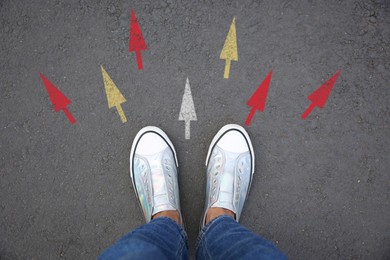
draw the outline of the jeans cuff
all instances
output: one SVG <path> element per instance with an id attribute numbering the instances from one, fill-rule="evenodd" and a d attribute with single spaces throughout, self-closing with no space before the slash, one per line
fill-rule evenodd
<path id="1" fill-rule="evenodd" d="M 184 228 L 184 226 L 178 223 L 174 220 L 168 217 L 162 216 L 151 220 L 151 222 L 157 222 L 162 221 L 170 225 L 172 224 L 178 229 L 180 234 L 186 243 L 187 245 L 188 243 L 188 239 L 187 234 Z"/>
<path id="2" fill-rule="evenodd" d="M 207 232 L 214 226 L 219 224 L 220 222 L 232 220 L 235 221 L 231 216 L 227 215 L 220 215 L 212 220 L 203 227 L 200 231 L 197 239 L 196 246 L 196 251 L 197 251 L 199 246 Z"/>

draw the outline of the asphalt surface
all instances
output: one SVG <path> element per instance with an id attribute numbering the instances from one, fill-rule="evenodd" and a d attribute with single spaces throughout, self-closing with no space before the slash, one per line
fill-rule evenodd
<path id="1" fill-rule="evenodd" d="M 0 259 L 93 259 L 123 235 L 144 223 L 129 177 L 129 153 L 132 140 L 141 127 L 150 125 L 161 127 L 170 137 L 178 152 L 181 202 L 189 237 L 190 249 L 193 255 L 205 194 L 205 159 L 208 147 L 215 133 L 226 123 L 243 124 L 250 110 L 246 102 L 271 69 L 273 74 L 265 111 L 256 113 L 250 126 L 246 128 L 252 139 L 256 157 L 256 169 L 251 192 L 242 216 L 243 225 L 271 240 L 291 259 L 390 259 L 390 154 L 390 2 L 386 0 L 268 1 L 104 1 L 87 0 L 22 1 L 0 0 L 0 218 Z M 323 110 L 316 108 L 305 121 L 299 117 L 310 104 L 306 97 L 340 69 L 341 73 Z M 144 70 L 138 70 L 134 53 L 128 52 L 130 10 L 135 11 L 149 50 L 142 52 Z M 40 77 L 40 71 L 72 101 L 68 108 L 78 122 L 73 126 L 62 112 L 55 113 Z M 128 121 L 123 125 L 115 108 L 108 109 L 100 65 L 104 67 L 127 100 L 122 106 Z M 236 17 L 238 61 L 232 62 L 229 79 L 223 79 L 224 62 L 219 56 L 233 17 Z M 177 121 L 187 76 L 190 84 L 198 121 L 191 122 L 191 140 L 184 139 L 184 121 Z"/>

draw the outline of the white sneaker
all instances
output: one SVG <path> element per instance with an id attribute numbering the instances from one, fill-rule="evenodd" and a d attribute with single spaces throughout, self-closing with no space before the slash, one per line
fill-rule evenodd
<path id="1" fill-rule="evenodd" d="M 178 180 L 177 170 L 178 164 L 175 150 L 173 145 L 166 134 L 159 127 L 148 126 L 140 130 L 136 136 L 133 142 L 130 154 L 130 173 L 135 193 L 138 199 L 147 223 L 151 221 L 152 216 L 162 211 L 171 210 L 177 210 L 182 221 L 180 206 Z"/>
<path id="2" fill-rule="evenodd" d="M 207 174 L 206 199 L 204 212 L 201 224 L 201 228 L 205 226 L 206 215 L 209 208 L 214 207 L 224 208 L 234 212 L 236 221 L 239 221 L 246 198 L 250 188 L 255 165 L 253 148 L 249 136 L 243 127 L 235 124 L 229 124 L 221 128 L 212 141 L 208 153 L 206 160 Z"/>

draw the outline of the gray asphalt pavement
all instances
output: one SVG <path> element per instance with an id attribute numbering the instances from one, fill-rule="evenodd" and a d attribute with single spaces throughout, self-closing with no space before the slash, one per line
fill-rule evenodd
<path id="1" fill-rule="evenodd" d="M 189 1 L 17 0 L 0 0 L 0 259 L 93 259 L 123 235 L 144 223 L 129 177 L 129 153 L 133 137 L 143 126 L 152 125 L 162 128 L 172 140 L 178 152 L 181 202 L 189 238 L 190 250 L 193 255 L 205 194 L 205 160 L 208 147 L 215 133 L 225 124 L 232 123 L 243 125 L 250 110 L 246 102 L 271 69 L 273 74 L 264 112 L 256 112 L 251 124 L 245 127 L 252 139 L 256 158 L 256 169 L 251 192 L 242 216 L 243 225 L 271 240 L 291 259 L 390 259 L 390 253 L 390 70 L 390 4 L 389 0 L 269 1 Z M 134 8 L 148 48 L 142 54 L 144 70 L 138 70 L 135 53 L 128 53 L 130 12 Z M 341 73 L 323 110 L 315 108 L 305 121 L 300 116 L 311 103 L 306 97 L 340 69 Z M 40 71 L 73 102 L 67 107 L 77 120 L 73 126 L 62 112 L 55 113 L 39 75 Z M 128 121 L 122 123 L 115 108 L 108 108 L 100 65 L 105 68 L 127 101 L 121 105 Z M 236 17 L 238 61 L 231 63 L 229 80 L 223 78 L 225 63 L 219 56 L 233 18 Z M 185 140 L 184 123 L 178 119 L 187 76 L 190 84 L 198 121 L 191 121 L 191 139 Z"/>

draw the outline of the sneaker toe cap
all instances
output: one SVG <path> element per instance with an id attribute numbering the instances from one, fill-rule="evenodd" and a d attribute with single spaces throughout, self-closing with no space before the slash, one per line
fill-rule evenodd
<path id="1" fill-rule="evenodd" d="M 249 147 L 246 139 L 242 133 L 240 131 L 236 130 L 231 130 L 227 132 L 220 138 L 220 139 L 217 144 L 223 150 L 235 153 L 243 153 L 249 151 Z"/>
<path id="2" fill-rule="evenodd" d="M 136 154 L 143 155 L 143 156 L 152 155 L 160 152 L 164 150 L 168 147 L 168 145 L 162 137 L 156 133 L 152 132 L 147 132 L 142 136 L 138 142 L 136 150 Z"/>

